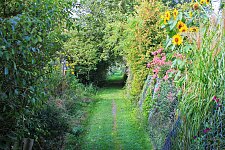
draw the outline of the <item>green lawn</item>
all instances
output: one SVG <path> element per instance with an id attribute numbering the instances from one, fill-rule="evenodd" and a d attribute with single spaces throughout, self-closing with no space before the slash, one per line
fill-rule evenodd
<path id="1" fill-rule="evenodd" d="M 140 122 L 137 118 L 137 113 L 132 107 L 130 102 L 124 97 L 124 90 L 119 87 L 108 87 L 100 89 L 95 99 L 98 101 L 92 109 L 91 112 L 91 116 L 88 121 L 87 132 L 84 138 L 84 143 L 82 149 L 91 150 L 116 150 L 122 149 L 126 150 L 130 149 L 135 150 L 145 150 L 152 149 L 148 135 L 147 131 L 144 130 Z M 113 103 L 115 109 L 112 113 Z"/>

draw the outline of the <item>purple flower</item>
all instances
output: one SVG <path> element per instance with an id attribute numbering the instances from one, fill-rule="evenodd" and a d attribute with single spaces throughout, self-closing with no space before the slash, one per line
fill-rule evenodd
<path id="1" fill-rule="evenodd" d="M 216 102 L 217 103 L 221 100 L 215 96 L 214 95 L 212 100 Z"/>
<path id="2" fill-rule="evenodd" d="M 223 104 L 218 104 L 217 107 L 221 107 L 222 105 Z"/>
<path id="3" fill-rule="evenodd" d="M 221 106 L 222 108 L 222 104 L 218 103 L 220 104 L 217 104 L 216 109 L 217 111 Z"/>
<path id="4" fill-rule="evenodd" d="M 193 139 L 196 139 L 197 137 L 198 136 L 194 136 Z"/>
<path id="5" fill-rule="evenodd" d="M 209 128 L 204 129 L 203 131 L 205 134 L 209 132 L 211 129 Z"/>

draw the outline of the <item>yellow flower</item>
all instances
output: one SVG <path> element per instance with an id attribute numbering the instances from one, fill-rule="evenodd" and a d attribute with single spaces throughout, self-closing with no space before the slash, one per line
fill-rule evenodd
<path id="1" fill-rule="evenodd" d="M 178 14 L 178 12 L 176 8 L 175 8 L 173 12 L 174 19 L 176 19 L 176 18 Z"/>
<path id="2" fill-rule="evenodd" d="M 178 30 L 181 32 L 186 32 L 188 29 L 186 24 L 185 24 Z"/>
<path id="3" fill-rule="evenodd" d="M 206 0 L 206 1 L 207 6 L 210 2 L 210 0 Z"/>
<path id="4" fill-rule="evenodd" d="M 167 18 L 164 18 L 164 24 L 167 24 Z"/>
<path id="5" fill-rule="evenodd" d="M 193 16 L 192 12 L 190 12 L 189 15 L 191 18 Z"/>
<path id="6" fill-rule="evenodd" d="M 192 32 L 197 32 L 198 30 L 198 28 L 196 27 L 193 27 L 189 28 L 189 31 Z"/>
<path id="7" fill-rule="evenodd" d="M 74 72 L 71 72 L 71 74 L 74 74 Z"/>
<path id="8" fill-rule="evenodd" d="M 68 65 L 70 64 L 66 63 L 66 67 L 70 66 Z"/>
<path id="9" fill-rule="evenodd" d="M 204 4 L 205 0 L 200 0 L 200 3 L 201 5 Z"/>
<path id="10" fill-rule="evenodd" d="M 179 30 L 185 25 L 182 21 L 178 21 L 177 26 L 177 27 Z"/>
<path id="11" fill-rule="evenodd" d="M 168 11 L 166 12 L 165 13 L 165 17 L 168 22 L 170 19 L 170 12 Z"/>
<path id="12" fill-rule="evenodd" d="M 199 4 L 197 2 L 193 4 L 193 9 L 195 10 L 199 9 Z"/>
<path id="13" fill-rule="evenodd" d="M 177 34 L 173 36 L 173 40 L 172 41 L 174 45 L 180 45 L 183 41 L 180 35 L 178 34 Z"/>

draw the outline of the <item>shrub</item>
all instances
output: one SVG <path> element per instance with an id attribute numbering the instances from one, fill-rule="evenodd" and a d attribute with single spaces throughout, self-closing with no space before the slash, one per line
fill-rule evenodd
<path id="1" fill-rule="evenodd" d="M 145 1 L 140 3 L 140 5 L 136 8 L 136 12 L 135 16 L 128 19 L 127 24 L 124 28 L 125 28 L 124 34 L 125 38 L 120 44 L 123 45 L 124 53 L 124 57 L 127 63 L 129 69 L 128 86 L 129 92 L 131 96 L 136 100 L 139 95 L 144 84 L 144 80 L 145 80 L 149 71 L 146 68 L 147 62 L 152 59 L 151 52 L 155 51 L 155 49 L 159 48 L 161 43 L 165 36 L 164 31 L 161 30 L 159 17 L 161 13 L 164 9 L 162 3 L 158 2 L 149 2 Z"/>

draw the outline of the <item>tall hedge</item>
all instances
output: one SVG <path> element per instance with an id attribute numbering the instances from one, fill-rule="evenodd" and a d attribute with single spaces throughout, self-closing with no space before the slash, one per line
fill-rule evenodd
<path id="1" fill-rule="evenodd" d="M 29 123 L 29 117 L 34 113 L 36 108 L 41 106 L 46 94 L 45 83 L 39 84 L 46 76 L 48 73 L 47 68 L 48 64 L 58 50 L 62 49 L 62 39 L 61 32 L 68 21 L 68 16 L 69 14 L 68 9 L 70 6 L 67 0 L 29 0 L 25 1 L 21 0 L 3 0 L 0 4 L 0 81 L 0 148 L 6 149 L 10 147 L 13 143 L 27 134 L 26 127 Z"/>

